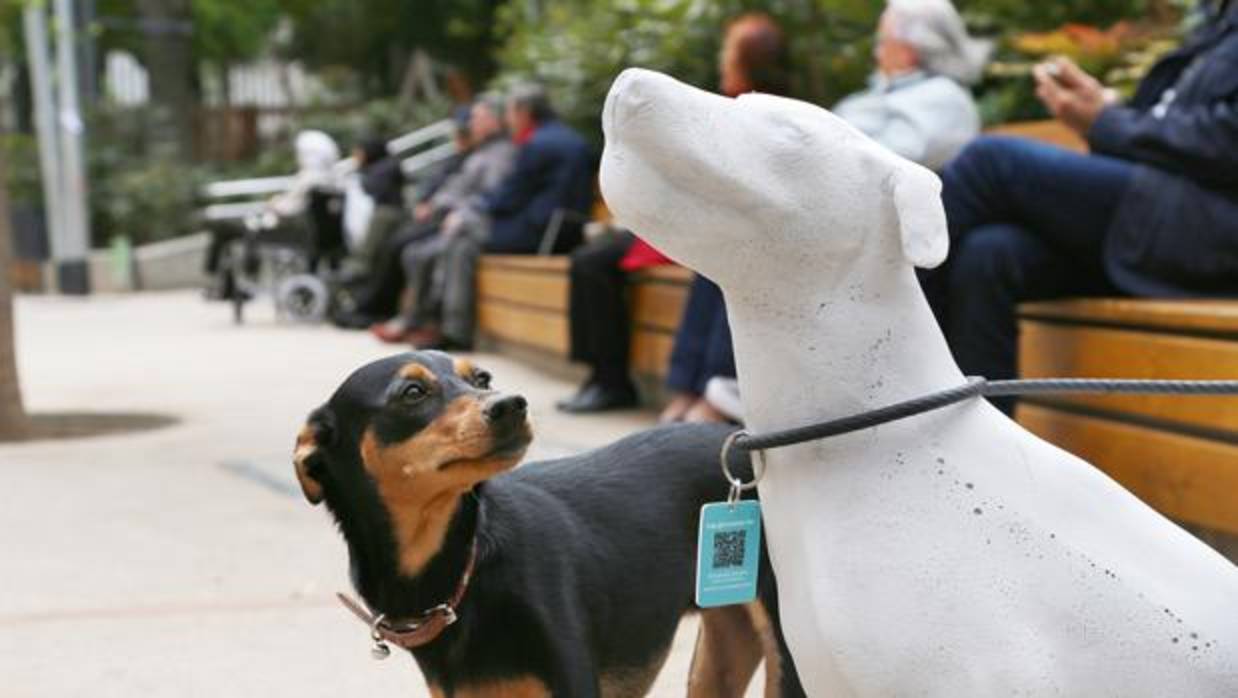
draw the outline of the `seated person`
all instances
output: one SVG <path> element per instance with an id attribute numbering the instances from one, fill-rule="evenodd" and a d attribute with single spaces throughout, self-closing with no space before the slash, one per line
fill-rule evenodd
<path id="1" fill-rule="evenodd" d="M 350 265 L 357 276 L 366 276 L 378 267 L 378 258 L 388 240 L 395 234 L 407 217 L 403 206 L 403 190 L 405 179 L 399 158 L 389 155 L 386 138 L 371 137 L 364 140 L 353 150 L 353 158 L 357 163 L 361 188 L 375 204 L 360 242 L 350 260 Z"/>
<path id="2" fill-rule="evenodd" d="M 1213 6 L 1208 21 L 1182 47 L 1158 61 L 1126 104 L 1071 62 L 1060 59 L 1036 68 L 1037 93 L 1052 114 L 1089 140 L 1091 155 L 1079 154 L 1042 143 L 1007 137 L 982 137 L 969 146 L 943 171 L 943 197 L 951 238 L 950 256 L 942 267 L 922 275 L 924 286 L 958 363 L 966 374 L 1002 379 L 1016 377 L 1016 305 L 1022 301 L 1074 295 L 1129 295 L 1169 297 L 1238 295 L 1238 2 L 1231 0 Z M 993 400 L 1003 411 L 1012 412 L 1013 400 Z"/>
<path id="3" fill-rule="evenodd" d="M 582 216 L 590 208 L 596 160 L 593 153 L 581 136 L 557 119 L 541 86 L 526 85 L 515 88 L 507 99 L 506 122 L 518 149 L 513 169 L 494 190 L 475 197 L 446 215 L 438 235 L 441 239 L 437 245 L 421 247 L 427 260 L 414 260 L 423 273 L 433 275 L 431 304 L 438 313 L 431 312 L 429 305 L 422 306 L 416 319 L 418 325 L 413 344 L 419 348 L 471 349 L 475 327 L 475 276 L 477 262 L 482 252 L 506 254 L 536 254 L 553 215 L 562 208 Z M 579 222 L 565 223 L 551 251 L 565 252 L 578 244 L 582 233 Z M 409 279 L 410 284 L 423 284 L 422 279 Z"/>
<path id="4" fill-rule="evenodd" d="M 590 366 L 590 375 L 574 395 L 555 404 L 560 411 L 580 414 L 632 407 L 638 404 L 638 394 L 629 373 L 631 323 L 628 308 L 626 282 L 629 273 L 655 266 L 669 264 L 670 260 L 629 231 L 619 230 L 604 235 L 572 252 L 570 260 L 569 313 L 570 359 Z"/>
<path id="5" fill-rule="evenodd" d="M 311 195 L 314 191 L 339 189 L 334 167 L 340 159 L 340 152 L 334 140 L 323 131 L 307 130 L 298 133 L 294 141 L 294 148 L 298 169 L 288 190 L 269 198 L 264 209 L 276 217 L 276 224 L 271 237 L 300 239 L 307 243 L 305 214 L 308 208 Z M 211 278 L 207 291 L 208 299 L 230 299 L 236 291 L 235 282 L 230 270 L 222 267 L 222 258 L 231 242 L 245 237 L 246 231 L 242 220 L 229 219 L 206 222 L 211 238 L 205 261 L 205 271 Z M 250 249 L 242 262 L 252 270 L 258 263 Z"/>
<path id="6" fill-rule="evenodd" d="M 333 311 L 332 320 L 337 326 L 347 328 L 367 328 L 390 318 L 397 313 L 400 293 L 405 283 L 400 251 L 411 242 L 425 238 L 437 231 L 440 220 L 419 221 L 405 217 L 397 231 L 381 245 L 373 257 L 373 265 L 366 276 L 352 280 L 346 293 L 350 303 Z M 456 125 L 452 135 L 455 153 L 436 165 L 432 171 L 416 188 L 415 200 L 421 202 L 433 196 L 458 173 L 472 151 L 470 128 L 471 105 L 457 107 L 451 116 Z"/>
<path id="7" fill-rule="evenodd" d="M 472 150 L 459 169 L 430 196 L 417 205 L 414 212 L 414 225 L 430 232 L 406 243 L 402 249 L 392 251 L 399 260 L 407 286 L 413 292 L 413 304 L 407 315 L 395 317 L 389 322 L 373 326 L 370 331 L 386 342 L 408 342 L 418 337 L 416 330 L 437 311 L 438 297 L 434 283 L 435 263 L 450 239 L 437 230 L 451 212 L 477 204 L 481 197 L 497 188 L 511 172 L 516 158 L 517 148 L 504 129 L 503 118 L 504 103 L 499 96 L 487 95 L 479 99 L 472 107 L 469 125 Z"/>
<path id="8" fill-rule="evenodd" d="M 832 111 L 874 140 L 903 157 L 936 171 L 977 135 L 981 125 L 978 111 L 968 87 L 980 78 L 991 48 L 990 43 L 970 38 L 961 18 L 949 0 L 890 0 L 879 21 L 874 53 L 877 68 L 870 80 L 870 88 L 846 97 L 833 107 Z"/>

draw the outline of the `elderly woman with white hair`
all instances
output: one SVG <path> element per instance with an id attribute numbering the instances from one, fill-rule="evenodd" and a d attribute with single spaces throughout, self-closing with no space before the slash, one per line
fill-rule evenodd
<path id="1" fill-rule="evenodd" d="M 990 43 L 969 37 L 962 20 L 949 0 L 890 0 L 879 22 L 874 56 L 878 67 L 867 90 L 849 96 L 836 105 L 833 111 L 870 137 L 900 155 L 934 170 L 939 169 L 980 131 L 980 119 L 973 99 L 967 87 L 979 79 L 990 51 Z"/>
<path id="2" fill-rule="evenodd" d="M 306 225 L 304 219 L 313 193 L 317 191 L 335 191 L 340 187 L 335 168 L 340 159 L 340 151 L 335 141 L 326 133 L 316 130 L 303 130 L 298 133 L 294 141 L 294 149 L 298 170 L 286 189 L 267 200 L 265 210 L 275 216 L 273 230 L 267 236 L 270 240 L 276 237 L 296 239 L 304 238 Z M 205 260 L 204 269 L 209 278 L 206 294 L 208 299 L 229 300 L 239 291 L 230 266 L 223 263 L 232 242 L 245 237 L 246 229 L 243 221 L 235 219 L 208 220 L 204 224 L 212 235 Z M 256 269 L 258 262 L 251 249 L 247 249 L 242 263 L 252 270 Z"/>

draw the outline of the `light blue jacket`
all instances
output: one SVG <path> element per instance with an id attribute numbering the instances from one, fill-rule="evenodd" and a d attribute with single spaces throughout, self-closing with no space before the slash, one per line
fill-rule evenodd
<path id="1" fill-rule="evenodd" d="M 971 93 L 952 79 L 917 71 L 889 79 L 877 74 L 872 78 L 868 89 L 846 97 L 833 108 L 833 112 L 879 143 L 901 156 L 937 171 L 980 131 L 980 117 Z"/>

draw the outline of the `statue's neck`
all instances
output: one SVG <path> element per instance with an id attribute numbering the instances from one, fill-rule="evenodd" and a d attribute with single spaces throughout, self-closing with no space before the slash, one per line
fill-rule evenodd
<path id="1" fill-rule="evenodd" d="M 912 270 L 901 265 L 873 272 L 860 270 L 856 264 L 848 273 L 833 275 L 837 283 L 800 286 L 763 298 L 737 293 L 726 296 L 748 425 L 755 430 L 769 430 L 847 415 L 959 385 L 965 380 L 954 362 Z"/>

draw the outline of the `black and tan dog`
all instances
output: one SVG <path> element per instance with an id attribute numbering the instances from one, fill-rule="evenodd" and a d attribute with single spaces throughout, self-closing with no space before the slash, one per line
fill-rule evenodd
<path id="1" fill-rule="evenodd" d="M 728 494 L 717 463 L 725 427 L 683 426 L 655 429 L 580 456 L 526 465 L 510 472 L 532 439 L 524 398 L 495 392 L 485 371 L 442 353 L 424 351 L 376 361 L 352 373 L 325 405 L 314 411 L 298 438 L 294 459 L 298 479 L 310 503 L 326 502 L 349 546 L 353 584 L 375 616 L 357 606 L 353 611 L 369 623 L 380 653 L 388 642 L 410 649 L 436 696 L 615 698 L 645 695 L 662 664 L 682 615 L 692 609 L 697 521 L 700 506 Z M 772 572 L 762 550 L 762 595 L 754 604 L 704 611 L 687 695 L 714 698 L 740 694 L 762 657 L 767 659 L 766 695 L 803 695 L 770 617 L 776 617 Z"/>

